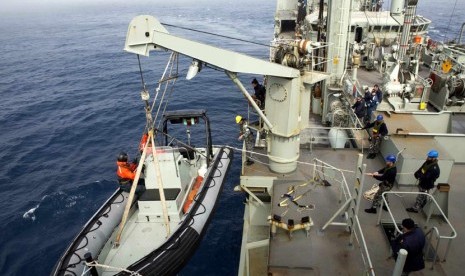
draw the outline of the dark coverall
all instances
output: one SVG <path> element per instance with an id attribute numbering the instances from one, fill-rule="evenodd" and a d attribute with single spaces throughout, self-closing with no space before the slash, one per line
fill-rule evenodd
<path id="1" fill-rule="evenodd" d="M 378 176 L 374 175 L 372 176 L 376 179 L 382 181 L 379 185 L 379 189 L 377 193 L 375 195 L 373 199 L 372 208 L 376 208 L 380 206 L 381 201 L 383 192 L 390 191 L 393 187 L 397 172 L 397 169 L 395 165 L 394 165 L 390 167 L 387 166 L 383 168 L 378 171 Z M 386 195 L 386 200 L 388 203 L 388 198 Z"/>
<path id="2" fill-rule="evenodd" d="M 394 240 L 393 245 L 393 249 L 394 257 L 397 258 L 398 253 L 400 249 L 405 249 L 408 253 L 404 267 L 403 272 L 407 274 L 414 271 L 418 271 L 424 269 L 425 265 L 423 257 L 423 249 L 425 245 L 425 236 L 423 232 L 420 228 L 416 227 L 409 231 L 400 235 Z"/>
<path id="3" fill-rule="evenodd" d="M 260 109 L 264 109 L 265 103 L 266 90 L 264 86 L 260 84 L 257 84 L 254 88 L 255 93 L 254 94 L 255 97 L 258 101 L 259 99 L 259 105 Z"/>
<path id="4" fill-rule="evenodd" d="M 358 117 L 361 122 L 363 122 L 363 119 L 366 115 L 366 109 L 365 102 L 362 98 L 360 101 L 356 101 L 352 106 L 352 109 L 354 109 L 354 112 L 357 117 Z"/>
<path id="5" fill-rule="evenodd" d="M 434 188 L 434 183 L 440 175 L 440 169 L 437 160 L 426 160 L 423 164 L 414 174 L 415 178 L 419 180 L 418 188 L 419 192 L 423 192 L 428 193 L 430 189 Z M 427 195 L 419 194 L 416 199 L 413 209 L 416 211 L 424 207 L 427 201 Z"/>
<path id="6" fill-rule="evenodd" d="M 382 121 L 375 121 L 371 123 L 369 123 L 363 128 L 361 129 L 366 129 L 373 128 L 372 133 L 372 135 L 369 150 L 369 154 L 372 154 L 376 155 L 379 151 L 380 149 L 381 139 L 388 134 L 388 130 L 386 124 Z"/>

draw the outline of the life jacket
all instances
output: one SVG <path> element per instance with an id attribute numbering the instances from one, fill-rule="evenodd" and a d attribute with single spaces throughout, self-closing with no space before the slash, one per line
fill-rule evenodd
<path id="1" fill-rule="evenodd" d="M 384 122 L 382 121 L 380 122 L 376 121 L 375 123 L 372 131 L 375 136 L 379 135 L 379 130 L 382 124 L 383 126 Z"/>
<path id="2" fill-rule="evenodd" d="M 436 161 L 432 162 L 430 164 L 426 164 L 426 161 L 424 164 L 421 169 L 422 174 L 424 175 L 429 169 L 435 165 L 437 165 L 438 162 Z"/>
<path id="3" fill-rule="evenodd" d="M 117 161 L 117 167 L 118 165 L 117 171 L 117 175 L 120 180 L 134 180 L 135 176 L 135 170 L 137 165 L 133 163 L 131 164 L 126 163 L 128 162 L 121 162 Z"/>

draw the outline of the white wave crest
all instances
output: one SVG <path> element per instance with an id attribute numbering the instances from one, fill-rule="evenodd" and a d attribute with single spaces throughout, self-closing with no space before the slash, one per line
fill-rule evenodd
<path id="1" fill-rule="evenodd" d="M 34 213 L 37 208 L 38 208 L 40 204 L 37 205 L 29 210 L 23 214 L 23 218 L 25 219 L 29 219 L 30 220 L 35 221 L 36 217 Z"/>

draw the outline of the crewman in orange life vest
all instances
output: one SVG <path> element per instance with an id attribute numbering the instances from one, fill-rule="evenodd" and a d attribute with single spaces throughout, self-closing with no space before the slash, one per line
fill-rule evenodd
<path id="1" fill-rule="evenodd" d="M 135 178 L 137 166 L 138 166 L 137 162 L 128 163 L 128 154 L 125 152 L 120 152 L 117 159 L 117 167 L 118 165 L 117 171 L 118 181 L 122 190 L 126 192 L 130 192 L 132 182 Z M 145 189 L 144 180 L 141 178 L 138 183 L 138 185 L 136 189 L 136 193 L 142 193 Z"/>

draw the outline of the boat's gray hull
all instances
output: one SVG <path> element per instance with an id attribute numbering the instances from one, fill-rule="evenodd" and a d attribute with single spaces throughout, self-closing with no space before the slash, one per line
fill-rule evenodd
<path id="1" fill-rule="evenodd" d="M 197 195 L 189 211 L 184 217 L 178 229 L 170 236 L 166 242 L 146 256 L 127 268 L 127 270 L 136 272 L 142 275 L 172 275 L 178 272 L 187 262 L 197 247 L 205 231 L 217 204 L 218 197 L 222 190 L 223 183 L 232 161 L 233 151 L 227 148 L 220 148 L 214 158 L 212 164 L 208 170 L 201 190 Z M 117 190 L 84 227 L 68 248 L 54 269 L 51 275 L 81 275 L 86 268 L 83 254 L 90 252 L 96 259 L 121 220 L 122 215 L 127 199 L 127 193 Z M 117 275 L 127 275 L 122 272 Z"/>

